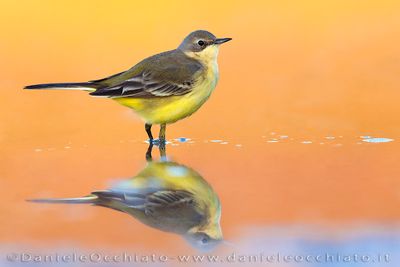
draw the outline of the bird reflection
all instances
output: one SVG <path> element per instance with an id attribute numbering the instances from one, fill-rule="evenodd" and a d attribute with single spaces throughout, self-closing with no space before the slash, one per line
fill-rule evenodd
<path id="1" fill-rule="evenodd" d="M 91 194 L 80 198 L 34 199 L 29 201 L 45 203 L 63 203 L 90 204 L 109 208 L 127 213 L 149 226 L 163 231 L 175 233 L 184 237 L 193 247 L 205 251 L 213 250 L 223 239 L 220 225 L 221 205 L 217 195 L 208 183 L 194 170 L 188 167 L 166 159 L 165 146 L 160 146 L 160 160 L 153 162 L 152 153 L 153 146 L 151 143 L 146 153 L 147 165 L 142 171 L 132 178 L 118 182 L 108 190 L 91 192 Z"/>

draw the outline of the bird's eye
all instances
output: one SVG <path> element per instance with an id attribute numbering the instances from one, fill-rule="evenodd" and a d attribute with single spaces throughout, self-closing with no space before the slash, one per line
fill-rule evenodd
<path id="1" fill-rule="evenodd" d="M 205 237 L 201 239 L 201 241 L 204 245 L 205 244 L 207 243 L 209 239 L 206 237 Z"/>
<path id="2" fill-rule="evenodd" d="M 205 42 L 203 40 L 199 40 L 198 43 L 198 45 L 203 46 L 205 45 Z"/>

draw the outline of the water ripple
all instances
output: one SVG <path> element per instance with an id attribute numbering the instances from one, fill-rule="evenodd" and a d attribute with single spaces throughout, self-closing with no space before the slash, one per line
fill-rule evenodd
<path id="1" fill-rule="evenodd" d="M 369 137 L 371 138 L 366 138 L 362 140 L 363 142 L 374 143 L 385 143 L 394 141 L 394 139 L 386 138 L 375 138 Z"/>

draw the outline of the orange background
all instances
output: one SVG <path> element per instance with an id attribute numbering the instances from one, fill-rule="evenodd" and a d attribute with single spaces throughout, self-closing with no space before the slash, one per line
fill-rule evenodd
<path id="1" fill-rule="evenodd" d="M 52 82 L 83 81 L 100 78 L 125 70 L 149 55 L 177 47 L 185 35 L 196 29 L 207 29 L 219 37 L 232 37 L 233 41 L 222 46 L 219 58 L 221 81 L 209 101 L 192 117 L 168 127 L 167 138 L 185 136 L 194 139 L 196 143 L 168 147 L 168 154 L 181 163 L 192 167 L 204 175 L 220 196 L 223 206 L 222 225 L 226 236 L 231 237 L 243 226 L 299 223 L 346 224 L 358 221 L 396 223 L 400 220 L 399 148 L 396 139 L 400 133 L 400 52 L 400 2 L 392 1 L 154 1 L 4 1 L 0 2 L 0 95 L 2 100 L 0 108 L 0 196 L 0 242 L 31 242 L 51 244 L 68 240 L 86 245 L 92 244 L 157 246 L 159 241 L 172 242 L 179 237 L 163 234 L 141 225 L 129 217 L 103 208 L 25 204 L 24 199 L 43 196 L 81 196 L 93 190 L 107 187 L 111 178 L 131 177 L 144 168 L 145 134 L 142 122 L 126 108 L 106 99 L 92 98 L 81 92 L 53 91 L 23 91 L 22 87 L 29 84 Z M 394 138 L 396 142 L 385 144 L 358 144 L 360 134 Z M 278 143 L 267 143 L 272 131 L 294 139 Z M 212 138 L 230 141 L 227 145 L 203 142 Z M 336 141 L 325 142 L 326 135 L 336 135 Z M 312 140 L 313 144 L 301 144 L 302 140 Z"/>

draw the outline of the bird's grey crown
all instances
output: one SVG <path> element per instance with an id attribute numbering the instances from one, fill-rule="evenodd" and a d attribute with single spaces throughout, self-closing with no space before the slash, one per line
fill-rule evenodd
<path id="1" fill-rule="evenodd" d="M 196 43 L 200 40 L 204 41 L 207 44 L 211 44 L 215 41 L 216 37 L 211 33 L 207 31 L 203 30 L 198 30 L 189 34 L 183 41 L 178 48 L 179 49 L 185 52 L 187 51 L 196 52 L 201 51 L 206 46 L 201 46 Z"/>

